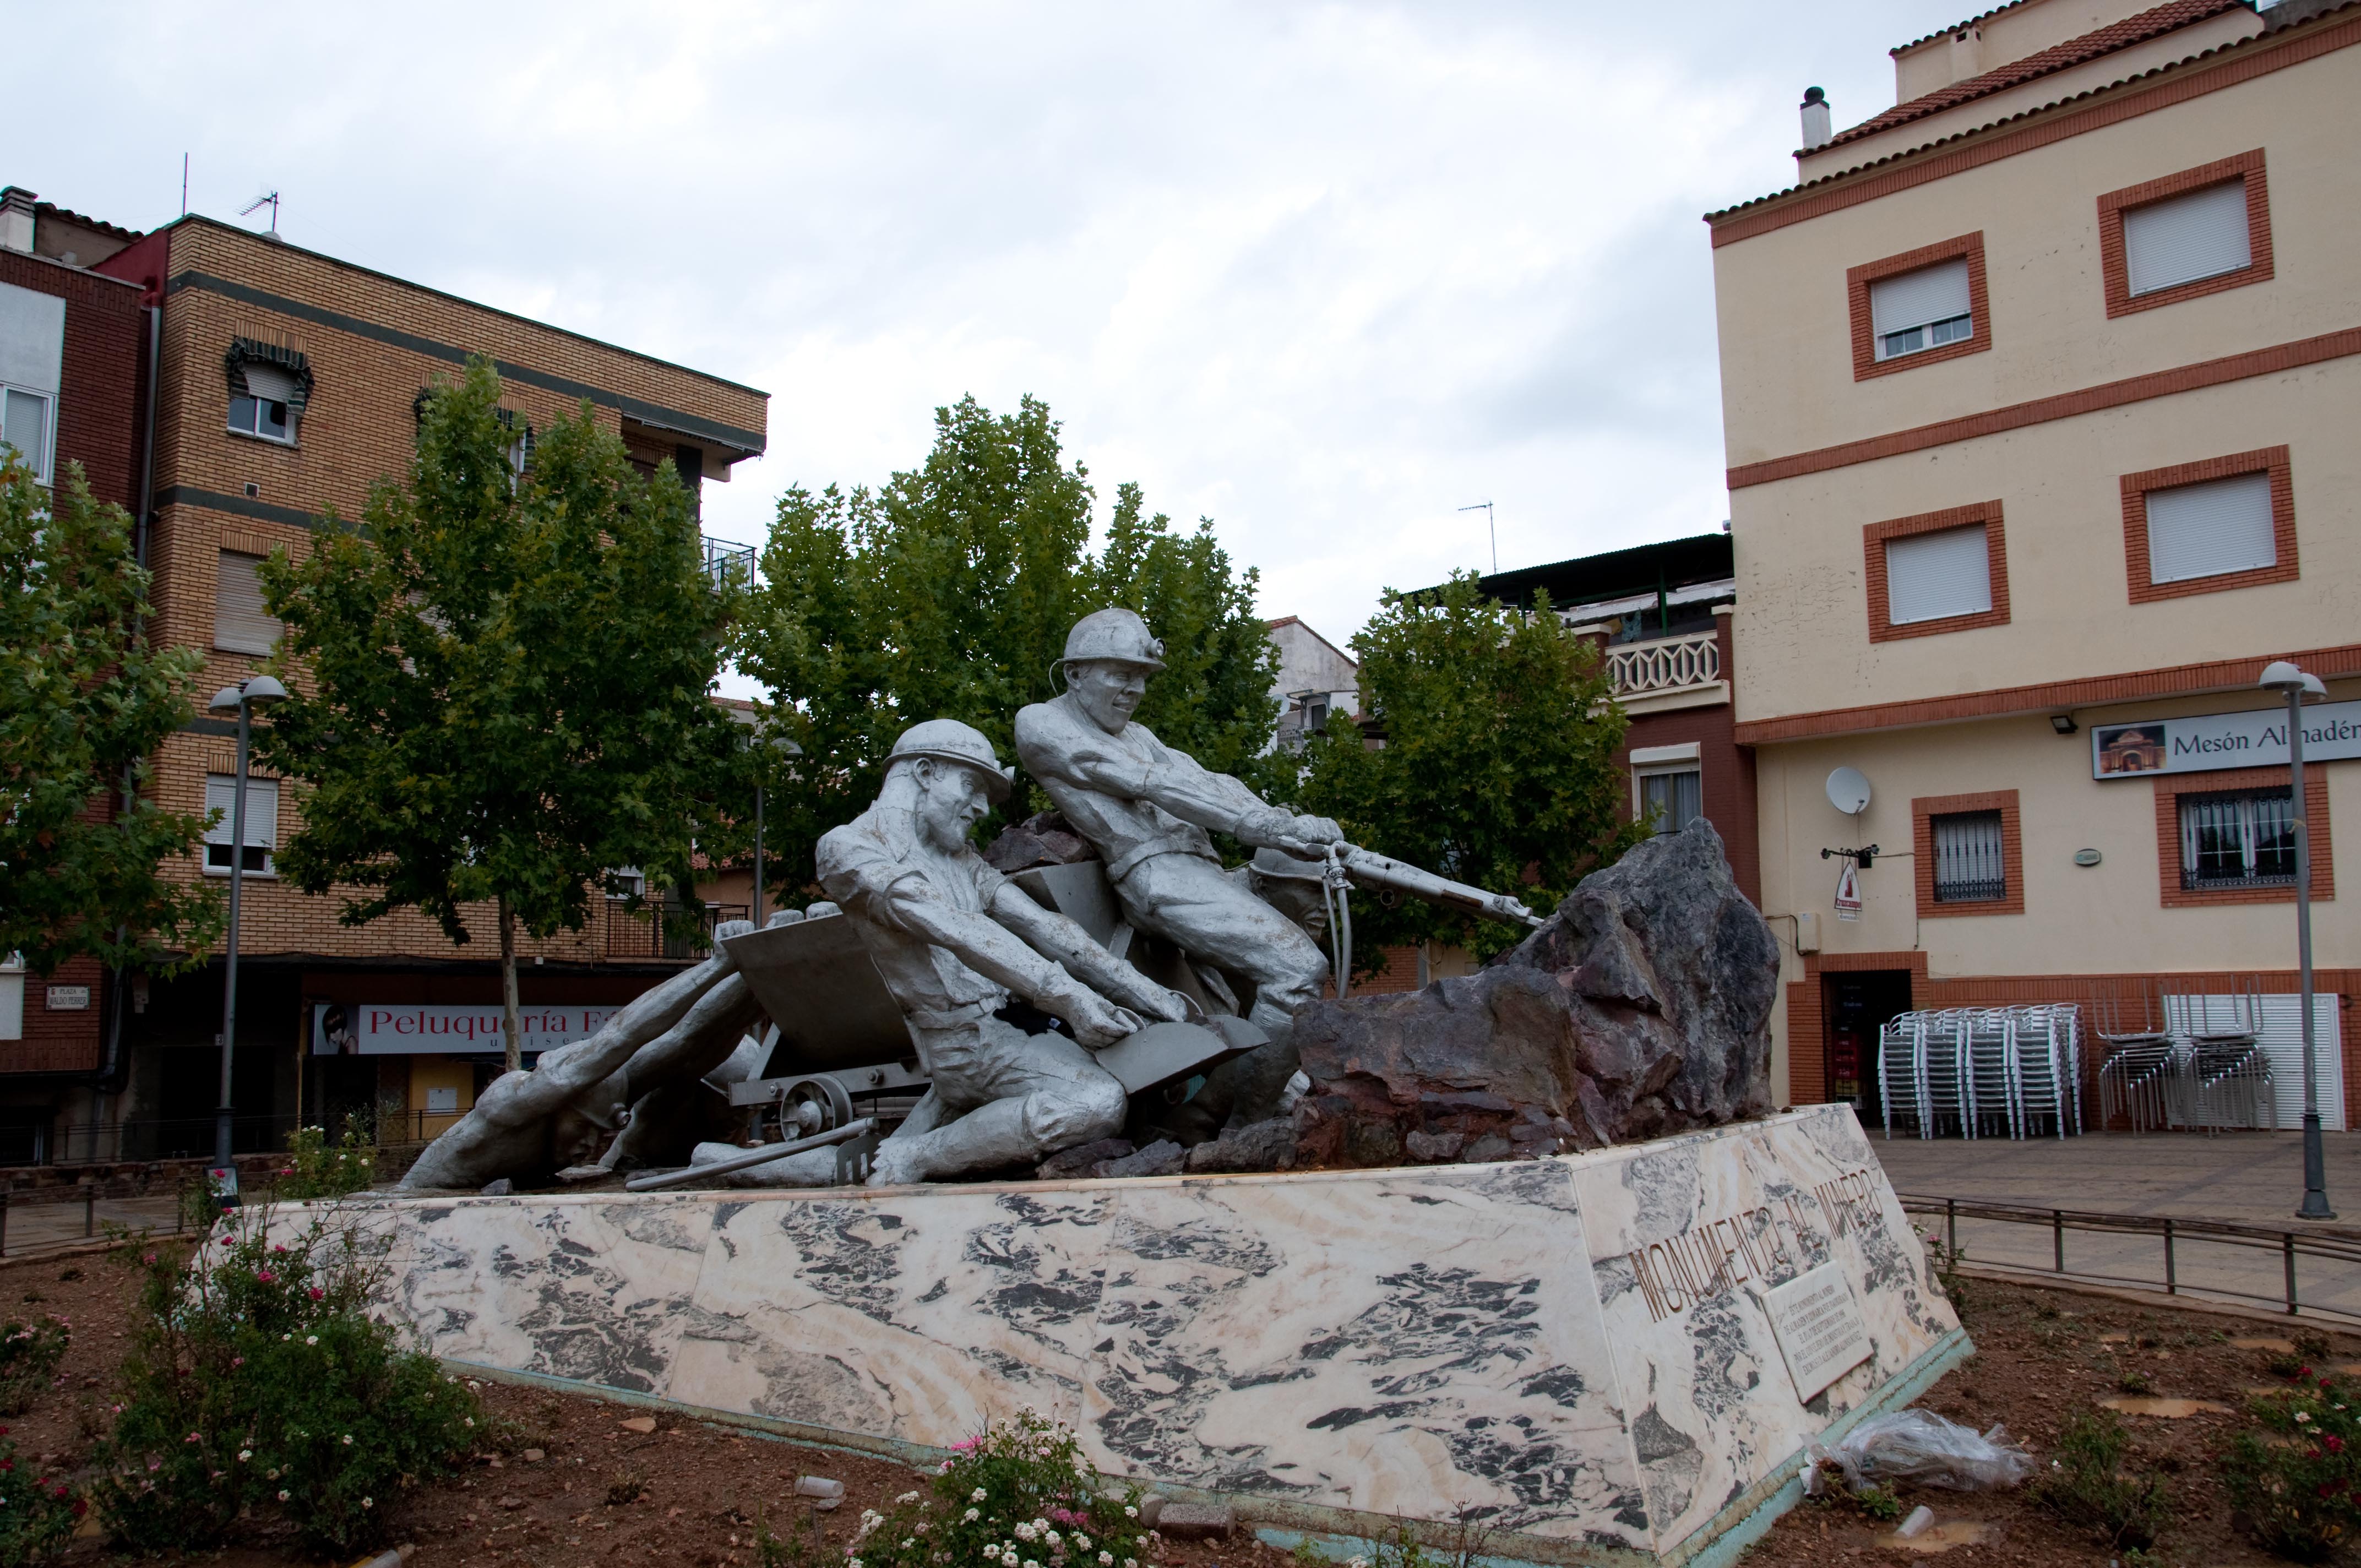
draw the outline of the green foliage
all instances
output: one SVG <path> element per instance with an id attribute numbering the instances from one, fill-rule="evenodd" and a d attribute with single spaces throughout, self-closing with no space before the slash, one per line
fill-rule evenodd
<path id="1" fill-rule="evenodd" d="M 196 876 L 166 877 L 162 863 L 191 855 L 204 828 L 203 816 L 166 812 L 135 791 L 148 776 L 148 756 L 192 717 L 191 687 L 203 665 L 196 649 L 151 647 L 146 635 L 150 575 L 137 564 L 128 514 L 93 499 L 79 465 L 70 464 L 54 492 L 41 487 L 13 455 L 0 462 L 0 954 L 21 950 L 30 969 L 44 975 L 76 956 L 167 974 L 198 960 L 223 926 L 217 895 Z M 115 810 L 93 815 L 92 806 L 112 793 Z M 135 792 L 127 810 L 120 806 L 127 769 Z"/>
<path id="2" fill-rule="evenodd" d="M 18 1464 L 16 1443 L 0 1426 L 0 1568 L 16 1568 L 43 1561 L 63 1550 L 89 1509 L 88 1501 L 63 1477 L 44 1475 Z"/>
<path id="3" fill-rule="evenodd" d="M 271 1242 L 269 1209 L 240 1210 L 189 1254 L 163 1246 L 144 1255 L 141 1300 L 124 1369 L 125 1398 L 112 1431 L 98 1444 L 96 1492 L 104 1519 L 121 1544 L 141 1551 L 192 1551 L 219 1541 L 243 1510 L 292 1523 L 314 1551 L 346 1552 L 374 1542 L 399 1492 L 449 1473 L 469 1448 L 479 1414 L 474 1397 L 368 1310 L 382 1292 L 387 1269 L 351 1232 L 317 1225 L 280 1242 Z"/>
<path id="4" fill-rule="evenodd" d="M 38 1322 L 27 1323 L 12 1321 L 0 1325 L 0 1414 L 19 1414 L 27 1409 L 37 1396 L 47 1389 L 69 1346 L 71 1332 L 68 1319 L 50 1313 Z"/>
<path id="5" fill-rule="evenodd" d="M 544 432 L 522 477 L 510 466 L 513 430 L 500 418 L 500 380 L 481 358 L 422 405 L 418 446 L 407 484 L 375 487 L 361 532 L 324 529 L 302 563 L 277 553 L 261 571 L 270 609 L 287 623 L 280 656 L 297 695 L 277 707 L 258 744 L 264 760 L 303 783 L 302 828 L 278 855 L 279 875 L 308 894 L 347 893 L 340 919 L 355 927 L 411 905 L 434 918 L 453 943 L 469 941 L 467 905 L 495 905 L 505 968 L 512 978 L 511 921 L 537 938 L 582 928 L 613 867 L 640 866 L 657 888 L 693 888 L 692 844 L 737 764 L 738 730 L 708 697 L 742 583 L 718 592 L 705 570 L 692 499 L 667 466 L 642 480 L 618 436 L 600 427 L 588 406 Z"/>
<path id="6" fill-rule="evenodd" d="M 914 721 L 956 718 L 981 729 L 1012 763 L 1015 712 L 1060 690 L 1055 669 L 1072 623 L 1093 609 L 1121 604 L 1140 611 L 1167 646 L 1167 670 L 1152 679 L 1137 719 L 1213 769 L 1245 773 L 1254 784 L 1277 716 L 1268 698 L 1277 659 L 1254 605 L 1257 574 L 1235 571 L 1205 522 L 1186 535 L 1145 509 L 1137 486 L 1120 486 L 1103 552 L 1087 554 L 1094 495 L 1083 465 L 1065 463 L 1048 407 L 1028 396 L 1014 415 L 995 415 L 971 398 L 936 411 L 936 443 L 922 466 L 873 490 L 791 488 L 781 499 L 763 559 L 763 579 L 735 649 L 740 665 L 775 696 L 774 729 L 804 748 L 802 758 L 775 765 L 766 803 L 765 854 L 789 888 L 807 883 L 818 837 L 864 810 L 875 795 L 892 740 Z M 1005 814 L 1021 817 L 1047 801 L 1024 779 Z M 714 847 L 734 854 L 741 840 L 723 838 Z M 1005 817 L 994 817 L 978 829 L 987 838 Z"/>
<path id="7" fill-rule="evenodd" d="M 277 1173 L 276 1198 L 296 1201 L 338 1197 L 373 1186 L 377 1178 L 375 1146 L 366 1135 L 357 1116 L 348 1115 L 344 1132 L 335 1146 L 329 1146 L 324 1126 L 299 1127 L 291 1135 L 289 1163 Z"/>
<path id="8" fill-rule="evenodd" d="M 1890 1523 L 1900 1519 L 1903 1510 L 1900 1497 L 1891 1487 L 1869 1484 L 1851 1492 L 1850 1498 L 1863 1516 L 1876 1522 Z"/>
<path id="9" fill-rule="evenodd" d="M 1115 1499 L 1080 1453 L 1072 1432 L 1027 1410 L 1015 1419 L 994 1423 L 945 1461 L 928 1494 L 916 1490 L 904 1494 L 884 1512 L 865 1509 L 846 1557 L 845 1568 L 914 1568 L 984 1563 L 1011 1568 L 1032 1561 L 1046 1568 L 1138 1568 L 1150 1552 L 1150 1533 L 1138 1519 L 1137 1487 Z"/>
<path id="10" fill-rule="evenodd" d="M 2066 1420 L 2052 1453 L 2053 1469 L 2037 1477 L 2028 1490 L 2032 1500 L 2070 1527 L 2086 1530 L 2113 1547 L 2147 1549 L 2154 1545 L 2169 1517 L 2168 1491 L 2160 1476 L 2133 1477 L 2120 1473 L 2130 1435 L 2115 1413 L 2101 1408 L 2071 1416 Z"/>
<path id="11" fill-rule="evenodd" d="M 2350 1408 L 2351 1387 L 2340 1379 L 2323 1376 L 2298 1388 L 2262 1397 L 2249 1403 L 2248 1411 L 2268 1435 L 2240 1432 L 2224 1460 L 2224 1480 L 2234 1507 L 2247 1515 L 2261 1543 L 2275 1554 L 2303 1563 L 2325 1562 L 2337 1553 L 2361 1523 L 2361 1421 Z"/>
<path id="12" fill-rule="evenodd" d="M 1630 784 L 1611 761 L 1627 729 L 1595 645 L 1569 633 L 1543 602 L 1527 617 L 1483 595 L 1473 574 L 1460 574 L 1431 594 L 1387 593 L 1378 613 L 1352 642 L 1369 713 L 1382 728 L 1386 744 L 1371 751 L 1354 723 L 1338 714 L 1306 748 L 1300 804 L 1338 821 L 1356 843 L 1459 881 L 1519 896 L 1545 913 L 1581 879 L 1647 836 L 1646 826 L 1619 820 Z M 1488 957 L 1520 939 L 1515 929 L 1414 900 L 1392 909 L 1356 904 L 1356 949 L 1374 966 L 1385 946 L 1440 940 Z"/>

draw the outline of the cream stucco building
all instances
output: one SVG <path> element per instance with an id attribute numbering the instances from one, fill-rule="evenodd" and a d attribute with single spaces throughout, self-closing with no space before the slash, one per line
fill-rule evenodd
<path id="1" fill-rule="evenodd" d="M 2360 821 L 2361 699 L 2361 8 L 2293 0 L 2262 12 L 2238 0 L 2023 0 L 1894 50 L 1898 106 L 1834 136 L 1817 89 L 1807 98 L 1797 186 L 1711 215 L 1736 567 L 1737 740 L 1757 749 L 1763 904 L 1786 944 L 1776 1072 L 1789 1101 L 1873 1097 L 1873 1026 L 1898 1007 L 2218 992 L 2242 982 L 2292 992 L 2295 946 L 2288 773 L 2257 677 L 2267 660 L 2290 658 L 2329 683 L 2307 750 L 2317 961 L 2339 1040 L 2353 1045 L 2361 934 L 2337 829 Z M 1837 919 L 1838 847 L 1882 850 L 1861 877 L 1859 918 Z M 1839 765 L 1864 774 L 1872 795 L 1857 819 L 1832 806 L 1826 781 Z"/>

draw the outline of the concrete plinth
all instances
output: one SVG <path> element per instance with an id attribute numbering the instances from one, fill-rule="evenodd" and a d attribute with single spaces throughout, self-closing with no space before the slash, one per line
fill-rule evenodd
<path id="1" fill-rule="evenodd" d="M 1533 1562 L 1686 1562 L 1729 1555 L 1784 1504 L 1806 1442 L 1916 1393 L 1969 1347 L 1849 1108 L 1827 1106 L 1651 1144 L 1532 1162 L 1378 1170 L 839 1190 L 347 1201 L 334 1214 L 390 1234 L 403 1312 L 448 1361 L 708 1411 L 802 1437 L 922 1458 L 1026 1404 L 1073 1425 L 1098 1467 L 1177 1495 L 1223 1497 L 1246 1524 L 1348 1537 L 1470 1511 L 1495 1530 L 1488 1554 Z M 1817 1269 L 1818 1348 L 1773 1333 L 1770 1291 Z M 1848 1293 L 1867 1354 L 1824 1389 L 1797 1387 L 1797 1359 L 1841 1360 Z"/>

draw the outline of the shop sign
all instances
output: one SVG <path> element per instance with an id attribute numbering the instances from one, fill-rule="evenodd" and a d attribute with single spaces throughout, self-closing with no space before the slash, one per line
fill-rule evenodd
<path id="1" fill-rule="evenodd" d="M 2092 733 L 2093 778 L 2110 780 L 2161 773 L 2181 773 L 2288 764 L 2287 711 L 2283 705 L 2240 711 L 2092 727 Z M 2361 701 L 2309 706 L 2302 710 L 2303 751 L 2307 762 L 2361 758 Z"/>
<path id="2" fill-rule="evenodd" d="M 1859 919 L 1863 905 L 1859 884 L 1856 862 L 1849 854 L 1842 859 L 1834 900 L 1835 910 L 1840 920 L 1853 921 Z"/>
<path id="3" fill-rule="evenodd" d="M 352 1003 L 313 1003 L 313 1055 L 467 1055 L 505 1050 L 503 1010 L 500 1004 L 471 1005 Z M 527 1056 L 592 1035 L 620 1010 L 616 1006 L 570 1007 L 531 1006 L 520 1009 L 521 1050 Z"/>

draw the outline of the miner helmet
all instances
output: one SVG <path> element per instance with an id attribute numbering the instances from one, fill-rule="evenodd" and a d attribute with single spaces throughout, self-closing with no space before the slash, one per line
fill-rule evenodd
<path id="1" fill-rule="evenodd" d="M 956 719 L 939 718 L 918 723 L 905 730 L 891 748 L 887 766 L 906 759 L 926 758 L 962 764 L 981 775 L 994 805 L 1005 800 L 1013 791 L 1014 770 L 1002 768 L 991 741 L 974 728 Z"/>
<path id="2" fill-rule="evenodd" d="M 1251 862 L 1253 872 L 1257 876 L 1279 880 L 1304 881 L 1317 883 L 1323 881 L 1325 869 L 1323 861 L 1301 858 L 1276 848 L 1267 846 L 1257 850 Z"/>
<path id="3" fill-rule="evenodd" d="M 1142 617 L 1128 609 L 1108 608 L 1083 617 L 1069 632 L 1061 663 L 1105 661 L 1126 663 L 1153 671 L 1163 669 L 1164 644 L 1151 634 Z"/>

